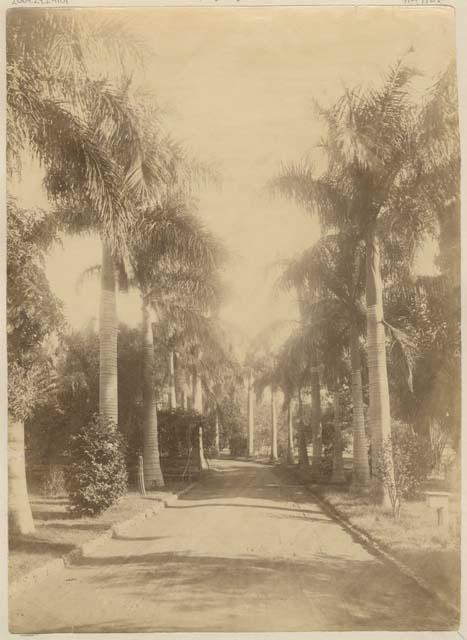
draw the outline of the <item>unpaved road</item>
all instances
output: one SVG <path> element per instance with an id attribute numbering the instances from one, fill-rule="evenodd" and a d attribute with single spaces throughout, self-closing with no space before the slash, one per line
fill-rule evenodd
<path id="1" fill-rule="evenodd" d="M 18 633 L 73 632 L 254 631 L 409 630 L 436 630 L 453 628 L 449 619 L 436 602 L 410 580 L 369 553 L 314 503 L 309 493 L 292 479 L 274 472 L 271 467 L 245 462 L 215 461 L 217 472 L 210 473 L 192 490 L 158 515 L 135 526 L 121 538 L 110 540 L 80 563 L 36 586 L 29 587 L 10 603 L 10 631 Z"/>

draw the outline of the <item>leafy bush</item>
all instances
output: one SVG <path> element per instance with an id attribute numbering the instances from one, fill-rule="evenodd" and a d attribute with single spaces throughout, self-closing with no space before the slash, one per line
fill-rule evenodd
<path id="1" fill-rule="evenodd" d="M 158 411 L 158 425 L 159 447 L 162 455 L 187 455 L 189 446 L 195 446 L 197 442 L 199 425 L 203 428 L 203 444 L 206 451 L 212 446 L 214 439 L 214 426 L 207 417 L 196 412 L 178 408 L 173 410 L 162 410 Z"/>
<path id="2" fill-rule="evenodd" d="M 426 478 L 430 469 L 430 449 L 425 440 L 409 429 L 400 427 L 394 429 L 390 437 L 384 441 L 375 474 L 382 482 L 390 500 L 394 518 L 399 518 L 402 502 L 415 496 L 421 484 Z"/>
<path id="3" fill-rule="evenodd" d="M 125 462 L 125 450 L 123 437 L 112 420 L 102 418 L 94 413 L 90 422 L 79 431 L 76 435 L 71 437 L 70 448 L 71 463 L 67 470 L 66 477 L 66 485 L 71 504 L 70 509 L 76 516 L 97 515 L 115 503 L 127 490 L 127 474 Z"/>

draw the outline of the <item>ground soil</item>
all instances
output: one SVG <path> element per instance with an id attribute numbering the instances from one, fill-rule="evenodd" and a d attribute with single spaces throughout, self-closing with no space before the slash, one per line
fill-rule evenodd
<path id="1" fill-rule="evenodd" d="M 183 483 L 170 483 L 163 491 L 149 492 L 143 498 L 138 492 L 129 492 L 115 505 L 97 517 L 76 518 L 67 510 L 68 502 L 66 496 L 51 497 L 36 495 L 29 496 L 36 530 L 33 535 L 21 537 L 12 537 L 9 541 L 9 582 L 13 583 L 31 571 L 54 559 L 60 558 L 71 551 L 77 546 L 102 534 L 112 526 L 129 519 L 137 514 L 150 508 L 152 502 L 162 499 L 187 485 Z"/>
<path id="2" fill-rule="evenodd" d="M 430 631 L 453 630 L 457 625 L 456 617 L 408 577 L 364 547 L 337 522 L 325 513 L 307 489 L 290 473 L 284 473 L 271 466 L 239 461 L 219 461 L 194 488 L 156 516 L 136 523 L 122 535 L 109 540 L 83 557 L 79 563 L 49 577 L 40 585 L 29 585 L 18 595 L 10 594 L 10 631 L 18 633 L 125 632 L 354 631 Z"/>

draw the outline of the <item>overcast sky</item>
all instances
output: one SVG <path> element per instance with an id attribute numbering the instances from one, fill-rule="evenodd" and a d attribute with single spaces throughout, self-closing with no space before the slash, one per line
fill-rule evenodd
<path id="1" fill-rule="evenodd" d="M 227 273 L 233 296 L 221 314 L 251 336 L 275 318 L 296 315 L 291 301 L 271 296 L 272 273 L 269 266 L 280 259 L 292 256 L 315 242 L 319 232 L 316 222 L 291 203 L 266 197 L 264 185 L 279 170 L 280 162 L 300 158 L 315 145 L 323 131 L 312 110 L 313 99 L 328 105 L 342 92 L 343 87 L 377 82 L 398 57 L 413 46 L 412 62 L 425 76 L 419 80 L 420 88 L 442 71 L 454 54 L 454 13 L 447 7 L 336 8 L 322 7 L 216 8 L 99 9 L 118 15 L 148 43 L 154 55 L 146 72 L 145 85 L 154 91 L 161 106 L 167 110 L 167 126 L 198 158 L 216 163 L 224 177 L 221 191 L 206 187 L 200 194 L 200 212 L 210 228 L 221 236 L 234 253 Z M 98 314 L 98 283 L 89 283 L 77 294 L 72 284 L 83 269 L 100 261 L 99 242 L 94 238 L 66 240 L 63 249 L 54 250 L 48 262 L 48 273 L 54 289 L 65 302 L 69 322 L 78 328 L 90 317 Z M 121 296 L 119 302 L 120 317 L 131 324 L 139 321 L 139 305 L 136 297 Z M 30 185 L 22 193 L 38 193 Z"/>

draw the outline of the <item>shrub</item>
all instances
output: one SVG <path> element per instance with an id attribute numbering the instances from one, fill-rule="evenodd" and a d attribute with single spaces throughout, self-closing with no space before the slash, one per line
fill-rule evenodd
<path id="1" fill-rule="evenodd" d="M 400 427 L 393 430 L 391 436 L 384 441 L 375 474 L 382 482 L 390 500 L 394 518 L 399 518 L 402 502 L 415 496 L 421 484 L 427 477 L 430 467 L 430 451 L 425 441 L 409 429 Z"/>
<path id="2" fill-rule="evenodd" d="M 97 515 L 115 503 L 127 490 L 127 474 L 125 462 L 125 450 L 123 437 L 112 420 L 101 418 L 95 413 L 89 423 L 70 439 L 70 455 L 71 461 L 66 474 L 66 485 L 71 504 L 69 508 L 76 516 Z"/>
<path id="3" fill-rule="evenodd" d="M 196 446 L 198 435 L 198 428 L 201 426 L 203 430 L 203 443 L 205 451 L 209 450 L 212 446 L 214 442 L 214 423 L 209 418 L 194 411 L 179 408 L 172 410 L 164 410 L 158 411 L 158 429 L 159 445 L 160 451 L 162 456 L 171 455 L 187 455 L 189 446 Z"/>

